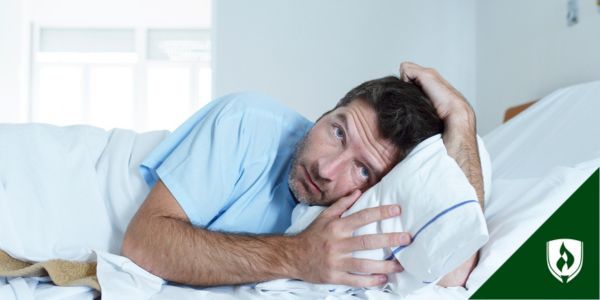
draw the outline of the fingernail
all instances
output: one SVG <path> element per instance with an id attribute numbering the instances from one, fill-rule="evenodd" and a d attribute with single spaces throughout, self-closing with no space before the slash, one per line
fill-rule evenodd
<path id="1" fill-rule="evenodd" d="M 400 207 L 398 206 L 394 206 L 390 207 L 390 210 L 389 210 L 392 215 L 396 215 L 400 213 Z"/>
<path id="2" fill-rule="evenodd" d="M 387 282 L 388 280 L 387 276 L 385 275 L 381 275 L 379 279 L 380 284 L 383 284 Z"/>
<path id="3" fill-rule="evenodd" d="M 399 262 L 397 262 L 394 268 L 395 272 L 402 272 L 404 270 L 402 266 Z"/>

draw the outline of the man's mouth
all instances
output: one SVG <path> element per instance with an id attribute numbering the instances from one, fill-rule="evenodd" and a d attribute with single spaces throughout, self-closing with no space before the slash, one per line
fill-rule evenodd
<path id="1" fill-rule="evenodd" d="M 305 172 L 305 176 L 307 180 L 306 180 L 308 183 L 317 194 L 319 194 L 321 193 L 321 189 L 318 186 L 313 180 L 308 171 L 306 167 L 303 167 L 303 168 Z"/>

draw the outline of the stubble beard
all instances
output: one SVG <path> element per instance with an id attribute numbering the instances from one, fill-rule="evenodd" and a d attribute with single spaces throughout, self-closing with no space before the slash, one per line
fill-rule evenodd
<path id="1" fill-rule="evenodd" d="M 300 166 L 298 162 L 299 157 L 304 153 L 306 146 L 306 142 L 309 134 L 306 134 L 303 139 L 299 142 L 297 146 L 291 162 L 292 166 L 288 178 L 288 185 L 295 198 L 300 202 L 305 204 L 312 205 L 316 204 L 314 200 L 310 198 L 308 192 L 304 195 L 300 194 L 301 185 L 302 185 L 296 175 L 299 171 Z"/>

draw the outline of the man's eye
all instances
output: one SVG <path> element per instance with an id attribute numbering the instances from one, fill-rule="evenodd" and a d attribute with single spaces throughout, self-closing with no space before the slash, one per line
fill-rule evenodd
<path id="1" fill-rule="evenodd" d="M 368 178 L 369 176 L 369 170 L 365 167 L 361 167 L 360 170 L 360 175 L 365 178 Z"/>
<path id="2" fill-rule="evenodd" d="M 344 137 L 344 132 L 341 128 L 337 127 L 335 127 L 334 132 L 337 138 L 343 139 Z"/>

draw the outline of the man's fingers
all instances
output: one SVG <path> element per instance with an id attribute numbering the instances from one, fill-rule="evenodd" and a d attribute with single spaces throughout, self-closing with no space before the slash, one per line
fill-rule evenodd
<path id="1" fill-rule="evenodd" d="M 406 62 L 402 62 L 400 66 L 400 79 L 406 82 L 411 82 L 417 78 L 417 72 L 419 69 L 423 69 L 423 67 L 414 63 L 407 61 Z"/>
<path id="2" fill-rule="evenodd" d="M 354 213 L 344 218 L 344 222 L 346 227 L 353 230 L 373 222 L 393 217 L 400 215 L 401 210 L 399 205 L 387 205 L 383 206 L 364 209 Z"/>
<path id="3" fill-rule="evenodd" d="M 360 196 L 361 195 L 361 191 L 357 189 L 351 194 L 345 197 L 341 198 L 336 202 L 326 209 L 322 214 L 333 217 L 338 217 L 340 216 L 353 205 Z"/>
<path id="4" fill-rule="evenodd" d="M 349 258 L 345 264 L 346 268 L 346 271 L 354 273 L 375 274 L 381 274 L 402 272 L 404 270 L 400 263 L 396 259 L 390 260 L 379 260 L 361 259 Z"/>
<path id="5" fill-rule="evenodd" d="M 395 247 L 407 245 L 411 242 L 410 234 L 406 233 L 385 233 L 383 234 L 370 234 L 357 236 L 349 238 L 342 242 L 340 247 L 341 251 L 346 252 L 350 252 L 364 250 L 377 249 L 389 247 Z"/>
<path id="6" fill-rule="evenodd" d="M 404 81 L 413 83 L 421 87 L 427 94 L 427 83 L 432 81 L 437 82 L 440 84 L 449 85 L 445 79 L 440 76 L 438 72 L 434 69 L 421 66 L 417 64 L 410 62 L 403 62 L 400 67 L 400 78 Z"/>
<path id="7" fill-rule="evenodd" d="M 366 275 L 360 275 L 345 273 L 336 281 L 339 285 L 340 284 L 356 287 L 373 287 L 380 286 L 386 283 L 388 279 L 386 275 L 382 274 Z"/>

